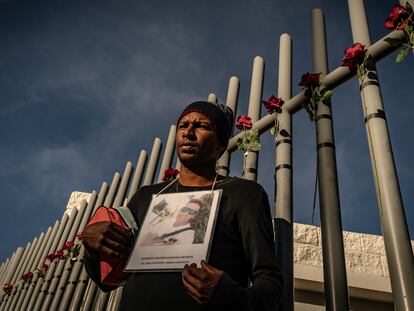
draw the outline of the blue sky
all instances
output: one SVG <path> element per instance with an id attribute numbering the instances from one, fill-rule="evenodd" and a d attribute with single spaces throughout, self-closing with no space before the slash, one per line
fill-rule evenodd
<path id="1" fill-rule="evenodd" d="M 266 61 L 264 98 L 277 93 L 278 48 L 279 36 L 286 31 L 293 39 L 293 95 L 300 91 L 299 82 L 301 74 L 312 70 L 311 35 L 311 8 L 318 7 L 324 10 L 327 28 L 329 69 L 333 70 L 340 64 L 344 49 L 353 44 L 346 1 L 269 1 L 265 0 L 231 1 L 76 1 L 0 1 L 0 191 L 1 197 L 0 262 L 8 257 L 16 247 L 25 245 L 61 217 L 71 192 L 99 190 L 102 180 L 110 182 L 115 171 L 123 172 L 126 161 L 135 162 L 141 149 L 150 151 L 156 135 L 165 141 L 170 126 L 186 103 L 205 98 L 211 92 L 216 93 L 221 103 L 225 102 L 229 77 L 236 74 L 240 79 L 239 115 L 247 112 L 253 58 L 258 54 Z M 357 81 L 353 79 L 335 90 L 332 100 L 343 230 L 380 234 L 380 225 Z M 402 64 L 394 63 L 394 54 L 378 63 L 379 78 L 410 234 L 414 240 L 414 168 L 412 164 L 414 153 L 409 133 L 413 131 L 412 82 L 414 56 L 410 55 Z M 315 173 L 315 138 L 313 125 L 304 111 L 294 115 L 294 217 L 296 222 L 311 223 L 312 201 Z M 260 181 L 273 201 L 273 174 L 274 148 L 271 135 L 267 133 L 262 137 L 263 148 L 259 161 Z M 377 41 L 389 32 L 382 26 L 394 1 L 371 1 L 366 1 L 372 41 Z M 240 176 L 242 153 L 237 151 L 233 157 L 231 175 Z"/>

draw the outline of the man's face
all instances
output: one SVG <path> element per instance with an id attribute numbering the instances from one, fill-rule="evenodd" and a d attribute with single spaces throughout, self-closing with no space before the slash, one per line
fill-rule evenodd
<path id="1" fill-rule="evenodd" d="M 216 131 L 210 119 L 201 113 L 196 112 L 192 112 L 184 116 L 179 122 L 176 135 L 176 144 L 178 157 L 182 163 L 191 166 L 198 165 L 206 163 L 215 162 L 219 153 L 220 148 Z"/>
<path id="2" fill-rule="evenodd" d="M 185 206 L 181 207 L 174 223 L 173 226 L 174 227 L 180 226 L 188 224 L 191 219 L 196 215 L 200 207 L 197 203 L 193 202 L 188 202 Z"/>

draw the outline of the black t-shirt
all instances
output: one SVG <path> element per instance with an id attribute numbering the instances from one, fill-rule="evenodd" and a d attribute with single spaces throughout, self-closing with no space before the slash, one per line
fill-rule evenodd
<path id="1" fill-rule="evenodd" d="M 216 184 L 215 189 L 223 189 L 221 201 L 217 217 L 216 225 L 208 263 L 224 272 L 208 304 L 204 306 L 199 305 L 186 292 L 183 285 L 180 272 L 156 272 L 135 273 L 128 280 L 124 288 L 121 304 L 121 310 L 139 310 L 164 311 L 168 308 L 181 311 L 194 310 L 275 310 L 281 296 L 282 284 L 280 270 L 276 263 L 270 210 L 267 195 L 261 186 L 254 182 L 242 179 L 228 177 Z M 140 188 L 130 201 L 128 205 L 139 225 L 142 223 L 153 196 L 167 185 L 163 183 Z M 203 187 L 191 187 L 173 184 L 163 193 L 174 192 L 184 192 L 211 189 L 211 186 Z"/>

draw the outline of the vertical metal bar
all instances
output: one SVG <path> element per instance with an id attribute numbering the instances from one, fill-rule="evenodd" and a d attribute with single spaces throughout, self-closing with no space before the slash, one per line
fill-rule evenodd
<path id="1" fill-rule="evenodd" d="M 45 299 L 51 293 L 49 290 L 50 285 L 54 283 L 54 279 L 60 277 L 60 273 L 59 272 L 62 261 L 60 260 L 54 260 L 50 265 L 44 281 L 41 288 L 39 293 L 38 293 L 36 298 L 33 300 L 33 304 L 29 304 L 29 307 L 34 305 L 33 311 L 40 310 Z M 74 208 L 71 212 L 70 216 L 61 236 L 59 238 L 59 242 L 56 249 L 62 249 L 67 240 L 69 234 L 71 230 L 72 226 L 76 219 L 78 214 L 78 209 Z"/>
<path id="2" fill-rule="evenodd" d="M 17 267 L 16 270 L 13 275 L 11 282 L 14 285 L 16 285 L 16 283 L 22 275 L 23 273 L 23 267 L 26 262 L 27 258 L 27 256 L 31 248 L 32 244 L 33 243 L 29 242 L 24 249 L 23 255 L 22 255 L 20 259 Z"/>
<path id="3" fill-rule="evenodd" d="M 45 261 L 44 257 L 48 254 L 54 252 L 60 237 L 69 218 L 69 217 L 65 212 L 60 222 L 57 220 L 51 232 L 44 250 L 43 251 L 42 256 L 38 264 L 39 265 Z M 30 304 L 32 306 L 39 290 L 45 278 L 39 278 L 39 276 L 36 272 L 32 280 L 33 285 L 28 287 L 27 288 L 27 292 L 24 296 L 23 300 L 19 299 L 17 304 L 16 309 L 26 310 Z"/>
<path id="4" fill-rule="evenodd" d="M 164 155 L 162 160 L 158 177 L 158 183 L 162 182 L 163 180 L 165 170 L 169 169 L 171 166 L 172 159 L 174 154 L 175 146 L 176 125 L 171 125 L 166 145 L 164 152 Z"/>
<path id="5" fill-rule="evenodd" d="M 293 310 L 293 239 L 292 174 L 292 115 L 287 111 L 282 108 L 282 112 L 277 115 L 277 120 L 280 126 L 280 130 L 276 137 L 275 168 L 275 217 L 274 221 L 275 235 L 275 242 L 278 264 L 280 265 L 283 276 L 284 283 L 282 297 L 281 310 L 288 311 Z M 287 33 L 280 35 L 279 50 L 278 96 L 285 101 L 291 98 L 292 80 L 292 39 Z"/>
<path id="6" fill-rule="evenodd" d="M 132 162 L 128 161 L 124 171 L 124 173 L 114 202 L 113 207 L 116 208 L 122 205 L 125 197 L 126 192 L 130 179 L 132 172 L 133 167 L 132 166 Z"/>
<path id="7" fill-rule="evenodd" d="M 378 78 L 376 65 L 370 57 L 367 64 L 368 75 L 360 83 L 360 87 L 367 135 L 380 214 L 381 224 L 388 264 L 395 310 L 414 310 L 414 259 L 410 242 L 407 223 L 400 191 L 388 129 Z M 354 42 L 359 42 L 368 47 L 371 43 L 363 0 L 348 0 L 353 38 Z"/>
<path id="8" fill-rule="evenodd" d="M 253 67 L 251 84 L 249 102 L 248 112 L 248 116 L 252 119 L 252 123 L 258 121 L 260 117 L 262 96 L 263 89 L 264 69 L 264 61 L 260 56 L 256 56 L 253 63 Z M 257 177 L 258 151 L 249 151 L 245 157 L 245 166 L 243 175 L 245 179 L 256 181 Z"/>
<path id="9" fill-rule="evenodd" d="M 0 285 L 4 285 L 2 281 L 4 274 L 4 273 L 7 268 L 7 266 L 9 262 L 9 258 L 7 258 L 5 262 L 3 262 L 1 267 L 0 274 Z M 1 298 L 0 301 L 0 306 L 1 306 L 3 302 Z"/>
<path id="10" fill-rule="evenodd" d="M 14 251 L 9 260 L 9 257 L 6 262 L 6 268 L 8 269 L 12 264 L 14 256 L 15 258 L 16 252 L 15 253 Z M 5 301 L 3 298 L 5 293 L 4 293 L 3 289 L 0 293 L 0 305 L 1 305 L 6 302 Z M 5 273 L 2 278 L 2 282 L 0 283 L 3 287 L 6 283 L 9 283 L 6 280 L 7 271 Z"/>
<path id="11" fill-rule="evenodd" d="M 317 141 L 317 165 L 319 184 L 319 195 L 321 224 L 323 259 L 325 298 L 325 305 L 328 310 L 349 310 L 349 303 L 342 231 L 336 161 L 331 107 L 329 101 L 328 105 L 322 102 L 318 103 L 315 121 Z M 320 9 L 312 9 L 313 57 L 314 71 L 326 75 L 328 72 L 325 31 L 325 25 L 323 13 Z"/>
<path id="12" fill-rule="evenodd" d="M 7 258 L 6 261 L 3 262 L 1 267 L 0 278 L 0 284 L 2 284 L 2 280 L 5 272 L 6 271 L 9 260 L 9 258 Z"/>
<path id="13" fill-rule="evenodd" d="M 96 284 L 92 283 L 89 288 L 90 289 L 84 306 L 85 310 L 89 310 L 89 309 L 95 301 L 94 310 L 102 310 L 108 298 L 108 293 L 105 293 L 100 290 L 98 292 L 98 296 L 96 300 L 94 299 L 97 288 Z M 120 173 L 115 173 L 113 180 L 104 204 L 106 206 L 113 206 L 113 202 L 117 191 L 120 180 Z"/>
<path id="14" fill-rule="evenodd" d="M 120 173 L 116 172 L 114 175 L 109 191 L 106 197 L 104 202 L 104 206 L 108 207 L 112 207 L 114 200 L 118 187 L 121 177 L 120 178 Z"/>
<path id="15" fill-rule="evenodd" d="M 66 260 L 54 260 L 50 265 L 46 280 L 43 284 L 40 294 L 39 294 L 35 305 L 34 310 L 48 310 L 54 296 L 56 288 L 62 276 Z M 77 231 L 77 229 L 86 205 L 85 201 L 82 201 L 81 209 L 73 208 L 67 225 L 61 237 L 58 245 L 58 249 L 63 249 L 64 244 L 68 241 L 72 241 Z"/>
<path id="16" fill-rule="evenodd" d="M 3 262 L 1 267 L 0 276 L 0 284 L 2 284 L 2 280 L 4 276 L 5 272 L 6 271 L 9 260 L 9 258 L 7 258 L 6 261 Z"/>
<path id="17" fill-rule="evenodd" d="M 52 310 L 57 310 L 60 302 L 61 302 L 62 295 L 65 289 L 67 279 L 69 278 L 73 265 L 74 267 L 75 262 L 79 260 L 77 257 L 75 261 L 71 261 L 67 260 L 59 262 L 55 277 L 49 287 L 49 294 L 45 300 L 43 304 L 43 309 Z M 70 232 L 67 239 L 69 241 L 74 241 L 76 237 L 77 232 L 82 231 L 88 219 L 96 200 L 96 193 L 97 192 L 93 191 L 90 198 L 88 204 L 84 199 L 81 204 L 81 205 L 78 209 L 78 214 Z"/>
<path id="18" fill-rule="evenodd" d="M 12 282 L 13 277 L 18 267 L 20 261 L 22 257 L 24 252 L 24 248 L 20 247 L 18 247 L 12 257 L 10 263 L 11 261 L 10 266 L 5 276 L 3 284 Z M 2 290 L 0 293 L 0 301 L 2 301 L 5 294 Z"/>
<path id="19" fill-rule="evenodd" d="M 48 236 L 46 242 L 42 251 L 37 258 L 38 262 L 36 263 L 35 267 L 40 267 L 38 266 L 45 262 L 44 258 L 48 253 L 52 251 L 52 247 L 55 242 L 57 234 L 62 227 L 61 222 L 66 223 L 68 219 L 68 215 L 65 213 L 61 221 L 62 222 L 56 221 L 54 226 L 52 230 L 48 230 Z M 25 286 L 24 291 L 27 290 L 27 292 L 18 299 L 16 307 L 17 310 L 25 310 L 29 303 L 35 291 L 36 295 L 44 279 L 39 277 L 37 273 L 33 277 L 31 286 Z"/>
<path id="20" fill-rule="evenodd" d="M 128 162 L 127 166 L 124 173 L 119 187 L 117 193 L 114 204 L 113 205 L 114 208 L 119 207 L 121 203 L 124 199 L 128 183 L 129 183 L 130 178 L 132 171 L 132 163 Z M 113 296 L 115 293 L 114 291 L 110 293 L 105 293 L 101 291 L 99 295 L 99 299 L 97 300 L 98 304 L 98 306 L 94 306 L 99 310 L 104 310 L 106 307 L 108 303 L 109 298 Z"/>
<path id="21" fill-rule="evenodd" d="M 229 81 L 228 91 L 227 96 L 226 102 L 226 106 L 232 109 L 234 116 L 236 115 L 238 101 L 240 81 L 236 76 L 232 76 Z M 230 164 L 231 156 L 229 152 L 225 151 L 218 161 L 218 173 L 223 176 L 228 176 L 230 169 Z"/>
<path id="22" fill-rule="evenodd" d="M 7 259 L 6 261 L 2 263 L 0 270 L 0 284 L 2 284 L 1 281 L 4 273 L 5 267 L 7 264 Z"/>
<path id="23" fill-rule="evenodd" d="M 151 153 L 149 162 L 147 168 L 146 174 L 145 176 L 143 185 L 148 185 L 152 184 L 159 159 L 160 152 L 162 145 L 161 141 L 157 136 L 154 141 L 153 147 Z"/>
<path id="24" fill-rule="evenodd" d="M 13 252 L 13 253 L 10 258 L 7 259 L 7 268 L 11 266 L 12 265 L 13 257 L 15 257 L 16 253 L 17 252 Z M 0 292 L 0 305 L 1 305 L 7 301 L 4 299 L 5 293 L 3 290 Z M 2 283 L 0 283 L 3 287 L 6 283 L 9 283 L 6 280 L 7 271 L 5 276 L 4 274 L 3 278 Z M 4 280 L 4 284 L 3 282 Z"/>
<path id="25" fill-rule="evenodd" d="M 69 288 L 73 288 L 73 282 L 77 281 L 73 279 L 74 275 L 78 276 L 80 269 L 83 264 L 83 245 L 80 252 L 75 261 L 70 262 L 66 263 L 65 269 L 65 273 L 63 273 L 58 286 L 51 305 L 50 310 L 55 310 L 59 307 L 60 310 L 67 308 L 69 305 L 69 299 L 68 295 L 64 295 L 62 299 L 62 295 L 67 293 Z M 93 191 L 91 195 L 80 224 L 76 231 L 82 232 L 93 211 L 94 206 L 96 202 L 97 196 L 96 191 Z"/>
<path id="26" fill-rule="evenodd" d="M 14 286 L 12 295 L 9 298 L 6 305 L 5 304 L 5 309 L 9 309 L 9 308 L 14 300 L 15 301 L 19 295 L 21 291 L 21 289 L 24 285 L 25 283 L 24 281 L 20 279 L 23 275 L 24 274 L 29 272 L 30 264 L 31 259 L 32 261 L 33 253 L 36 249 L 38 242 L 38 240 L 36 236 L 30 245 L 30 247 L 28 243 L 28 250 L 26 255 L 22 258 L 23 262 L 17 276 L 16 282 L 14 282 Z M 1 307 L 0 310 L 3 310 L 3 307 Z M 42 235 L 44 235 L 43 232 Z"/>
<path id="27" fill-rule="evenodd" d="M 7 274 L 9 270 L 9 266 L 10 266 L 13 259 L 13 256 L 15 256 L 15 252 L 14 251 L 10 258 L 7 258 L 7 259 L 5 263 L 5 270 L 1 279 L 1 283 L 0 284 L 4 285 L 4 283 L 7 283 L 5 279 Z"/>
<path id="28" fill-rule="evenodd" d="M 34 272 L 35 272 L 37 261 L 40 257 L 42 251 L 46 243 L 47 238 L 50 236 L 50 231 L 51 233 L 52 229 L 50 226 L 47 231 L 46 234 L 42 233 L 41 234 L 38 240 L 37 246 L 31 259 L 28 265 L 28 270 Z M 18 310 L 18 308 L 16 308 L 16 303 L 17 305 L 19 301 L 22 301 L 22 296 L 26 293 L 27 287 L 33 284 L 33 278 L 30 283 L 23 283 L 21 287 L 20 291 L 17 296 L 13 300 L 10 307 L 10 310 Z"/>
<path id="29" fill-rule="evenodd" d="M 24 251 L 22 256 L 19 261 L 18 265 L 14 274 L 13 275 L 11 282 L 14 286 L 15 286 L 19 279 L 22 275 L 24 273 L 23 270 L 24 267 L 23 267 L 26 263 L 27 257 L 29 253 L 32 246 L 32 242 L 28 242 L 26 246 L 25 248 L 24 246 Z"/>
<path id="30" fill-rule="evenodd" d="M 101 186 L 101 188 L 96 202 L 93 209 L 92 213 L 93 213 L 97 210 L 96 209 L 103 205 L 103 203 L 108 191 L 108 184 L 105 182 L 103 182 Z M 112 182 L 113 182 L 116 180 L 114 179 Z"/>
<path id="31" fill-rule="evenodd" d="M 212 93 L 211 92 L 208 96 L 208 97 L 207 101 L 211 103 L 216 104 L 218 101 L 216 94 Z"/>
<path id="32" fill-rule="evenodd" d="M 73 296 L 74 297 L 67 299 L 71 301 L 69 308 L 67 308 L 68 310 L 77 311 L 81 309 L 81 302 L 83 298 L 88 296 L 88 293 L 91 293 L 91 295 L 95 295 L 97 287 L 89 278 L 85 269 L 82 264 L 80 268 L 80 274 L 78 278 L 76 270 L 72 271 L 73 277 L 71 274 L 70 280 L 77 281 L 76 285 L 72 281 L 70 284 L 70 288 L 67 295 L 65 292 L 65 295 L 72 296 L 72 292 L 74 291 Z M 99 193 L 98 198 L 94 206 L 93 214 L 96 209 L 102 205 L 106 196 L 108 190 L 108 186 L 106 182 L 103 182 Z M 84 248 L 80 249 L 83 253 Z M 83 254 L 81 254 L 81 258 L 83 258 Z M 76 286 L 75 288 L 71 287 Z"/>
<path id="33" fill-rule="evenodd" d="M 32 247 L 32 243 L 28 242 L 26 246 L 16 269 L 10 282 L 13 286 L 13 288 L 11 294 L 4 297 L 4 300 L 2 306 L 0 307 L 0 311 L 9 306 L 13 298 L 16 294 L 17 288 L 20 282 L 20 278 L 24 272 L 22 272 L 28 258 L 28 255 Z"/>
<path id="34" fill-rule="evenodd" d="M 122 298 L 123 287 L 119 287 L 115 292 L 117 294 L 113 295 L 113 298 L 111 302 L 108 306 L 107 310 L 110 311 L 118 311 L 120 307 L 120 303 Z"/>
<path id="35" fill-rule="evenodd" d="M 87 278 L 88 280 L 87 284 L 85 284 L 85 286 L 84 290 L 85 294 L 81 297 L 80 296 L 76 296 L 77 292 L 75 292 L 74 298 L 80 297 L 80 299 L 83 299 L 82 303 L 81 301 L 77 299 L 72 301 L 71 306 L 70 304 L 69 310 L 73 311 L 77 310 L 76 311 L 80 310 L 87 311 L 92 310 L 93 304 L 98 295 L 97 292 L 98 288 L 97 286 L 91 279 Z M 86 275 L 86 272 L 84 268 L 83 267 L 82 274 L 84 271 Z M 76 304 L 78 304 L 78 308 L 74 308 Z"/>
<path id="36" fill-rule="evenodd" d="M 52 305 L 52 309 L 58 306 L 60 310 L 66 310 L 69 306 L 74 290 L 79 278 L 80 272 L 83 266 L 84 247 L 82 246 L 79 254 L 76 261 L 72 264 L 72 268 L 69 275 L 67 280 L 61 280 L 59 286 L 61 291 L 63 295 L 62 299 L 54 298 Z M 82 222 L 79 227 L 79 231 L 83 231 L 83 230 L 94 211 L 94 207 L 97 202 L 97 196 L 95 191 L 93 191 L 89 200 L 87 208 L 83 217 Z M 107 187 L 105 182 L 102 186 L 100 196 L 101 196 L 102 191 L 106 192 Z"/>
<path id="37" fill-rule="evenodd" d="M 142 150 L 141 150 L 138 161 L 137 162 L 133 178 L 129 191 L 128 196 L 128 201 L 130 200 L 135 193 L 139 187 L 140 184 L 147 159 L 147 155 L 146 151 Z"/>

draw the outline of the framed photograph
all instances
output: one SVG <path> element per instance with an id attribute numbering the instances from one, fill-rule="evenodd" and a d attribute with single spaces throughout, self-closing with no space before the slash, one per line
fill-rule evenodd
<path id="1" fill-rule="evenodd" d="M 199 264 L 202 259 L 207 261 L 209 253 L 222 192 L 222 190 L 206 191 L 200 191 L 162 194 L 153 196 L 152 200 L 139 232 L 125 270 L 127 272 L 164 271 L 173 271 L 182 270 L 185 264 L 195 263 Z"/>

